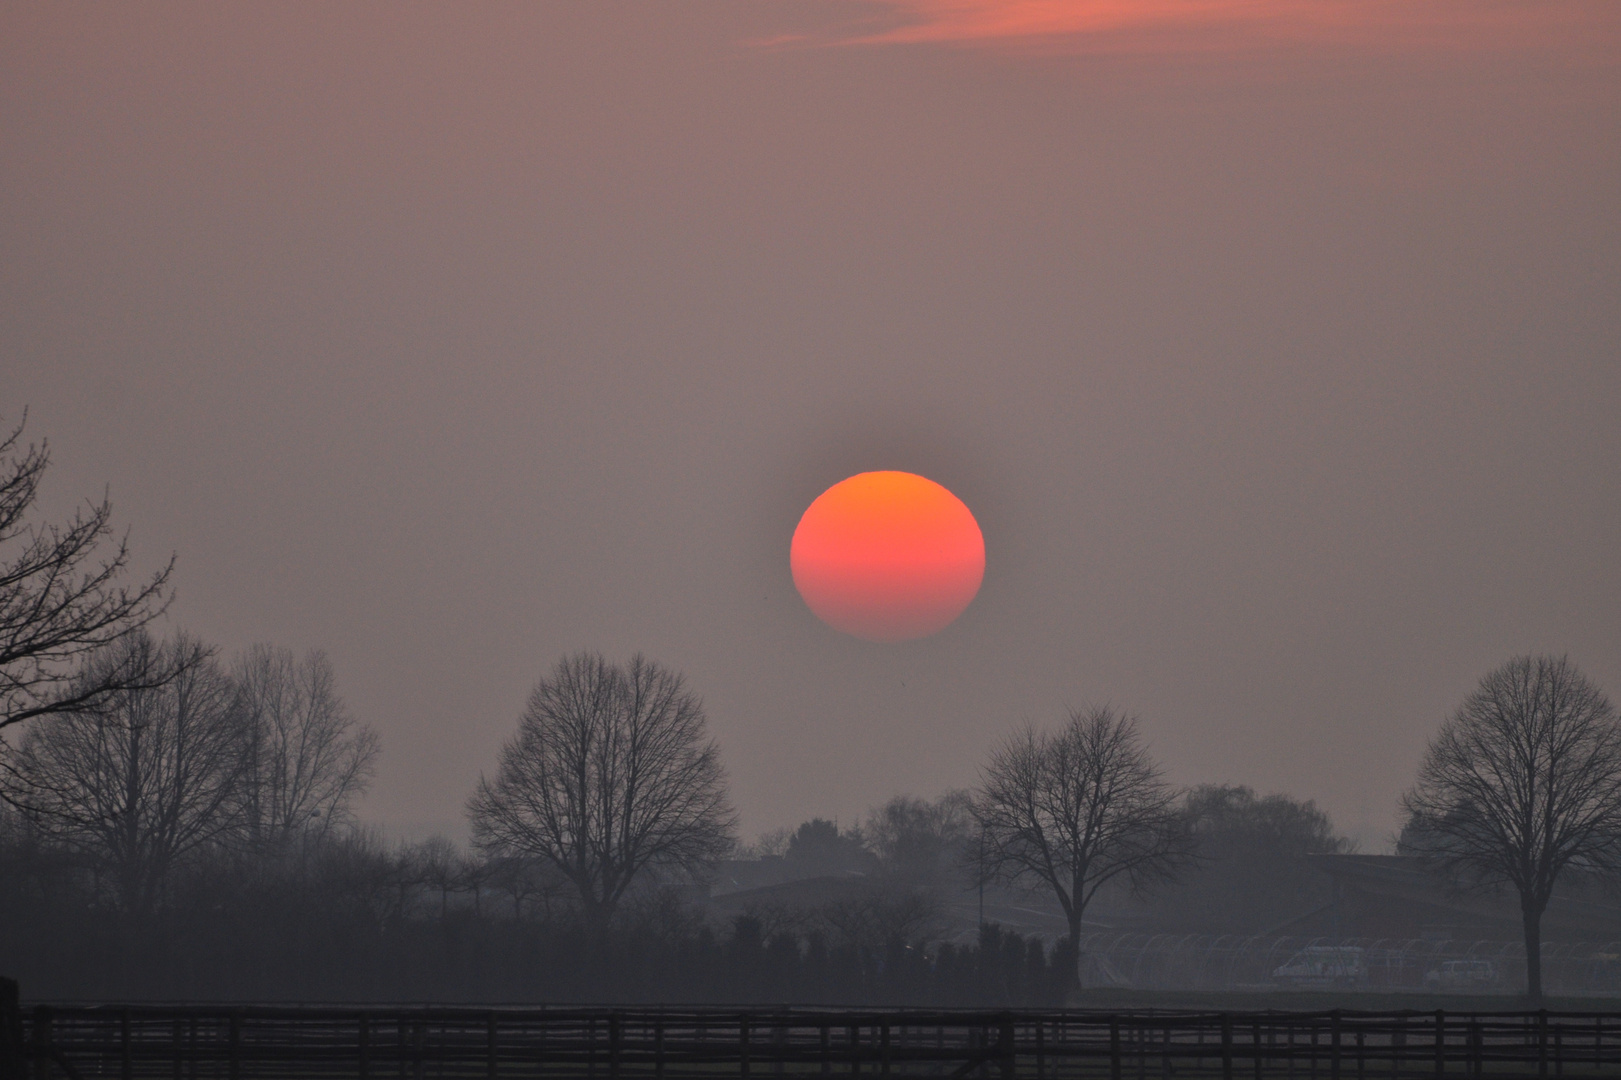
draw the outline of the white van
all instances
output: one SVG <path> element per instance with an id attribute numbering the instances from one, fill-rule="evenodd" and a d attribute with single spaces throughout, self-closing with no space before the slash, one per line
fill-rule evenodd
<path id="1" fill-rule="evenodd" d="M 1438 967 L 1426 972 L 1424 978 L 1425 987 L 1430 990 L 1477 991 L 1491 988 L 1499 981 L 1496 969 L 1492 961 L 1480 959 L 1444 960 Z"/>
<path id="2" fill-rule="evenodd" d="M 1289 986 L 1300 988 L 1346 987 L 1364 985 L 1367 980 L 1367 970 L 1364 958 L 1364 948 L 1349 946 L 1310 946 L 1300 950 L 1286 963 L 1276 968 L 1272 974 L 1274 981 Z"/>

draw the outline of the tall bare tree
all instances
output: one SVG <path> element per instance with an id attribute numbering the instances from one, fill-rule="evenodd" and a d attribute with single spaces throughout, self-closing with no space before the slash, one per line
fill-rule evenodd
<path id="1" fill-rule="evenodd" d="M 894 797 L 880 807 L 870 810 L 862 825 L 862 836 L 887 873 L 907 881 L 932 882 L 949 877 L 960 871 L 964 855 L 978 839 L 972 811 L 972 794 L 965 791 L 952 791 L 934 801 L 903 795 Z"/>
<path id="2" fill-rule="evenodd" d="M 1166 783 L 1142 743 L 1135 718 L 1103 708 L 1071 712 L 1062 729 L 1049 735 L 1028 727 L 1006 739 L 989 757 L 972 808 L 983 837 L 981 872 L 988 878 L 1049 888 L 1065 913 L 1071 942 L 1078 942 L 1085 908 L 1105 883 L 1124 877 L 1138 888 L 1172 873 L 1191 848 L 1178 792 Z"/>
<path id="3" fill-rule="evenodd" d="M 516 736 L 503 747 L 496 777 L 482 779 L 468 805 L 475 843 L 490 856 L 532 855 L 555 867 L 573 886 L 588 924 L 601 931 L 641 872 L 657 864 L 695 872 L 726 855 L 734 842 L 735 814 L 729 803 L 717 745 L 706 737 L 706 721 L 700 700 L 686 688 L 681 676 L 637 655 L 624 668 L 610 664 L 599 655 L 582 653 L 566 658 L 532 690 Z"/>
<path id="4" fill-rule="evenodd" d="M 236 828 L 235 793 L 244 765 L 243 722 L 232 683 L 201 644 L 183 635 L 161 644 L 144 631 L 126 636 L 87 662 L 82 677 L 89 684 L 106 686 L 106 669 L 122 670 L 131 664 L 127 651 L 154 653 L 133 663 L 151 669 L 165 667 L 178 673 L 164 686 L 103 692 L 94 707 L 39 718 L 29 727 L 5 776 L 9 797 L 49 841 L 76 853 L 112 884 L 120 907 L 136 913 L 150 911 L 161 899 L 169 874 L 183 858 Z"/>
<path id="5" fill-rule="evenodd" d="M 366 790 L 380 748 L 376 733 L 353 718 L 338 693 L 331 663 L 323 651 L 313 650 L 300 660 L 288 649 L 256 644 L 237 660 L 233 671 L 243 704 L 249 752 L 241 787 L 244 825 L 250 844 L 260 849 L 281 849 L 300 837 L 320 838 L 350 819 L 351 803 Z"/>
<path id="6" fill-rule="evenodd" d="M 85 506 L 63 525 L 30 525 L 27 520 L 50 460 L 47 443 L 21 445 L 22 423 L 0 439 L 0 730 L 35 717 L 93 708 L 110 694 L 160 685 L 175 672 L 141 665 L 165 658 L 143 649 L 116 650 L 120 665 L 101 661 L 87 669 L 82 660 L 151 621 L 165 610 L 165 590 L 174 561 L 148 579 L 121 585 L 129 570 L 127 537 L 111 542 L 111 506 L 107 499 Z"/>
<path id="7" fill-rule="evenodd" d="M 1541 998 L 1541 921 L 1558 879 L 1567 869 L 1606 873 L 1621 870 L 1621 728 L 1610 700 L 1565 657 L 1518 656 L 1490 672 L 1435 736 L 1421 765 L 1416 785 L 1402 799 L 1408 820 L 1402 847 L 1453 871 L 1468 882 L 1510 884 L 1519 895 L 1526 952 L 1527 996 Z"/>

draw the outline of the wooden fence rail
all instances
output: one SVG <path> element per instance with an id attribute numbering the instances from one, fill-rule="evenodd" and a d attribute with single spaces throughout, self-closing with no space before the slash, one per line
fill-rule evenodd
<path id="1" fill-rule="evenodd" d="M 1440 1077 L 1621 1077 L 1621 1013 L 1529 1012 L 1092 1012 L 857 1011 L 804 1009 L 584 1008 L 340 1008 L 133 1006 L 39 1006 L 26 1013 L 24 1039 L 32 1051 L 31 1079 L 114 1080 L 559 1080 L 656 1080 L 935 1077 L 945 1080 L 1165 1080 L 1204 1077 L 1304 1080 Z"/>

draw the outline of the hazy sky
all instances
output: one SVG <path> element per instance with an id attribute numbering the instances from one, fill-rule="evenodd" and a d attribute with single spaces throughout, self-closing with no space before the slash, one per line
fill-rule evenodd
<path id="1" fill-rule="evenodd" d="M 987 748 L 1013 726 L 1104 701 L 1137 713 L 1174 781 L 1237 782 L 1313 798 L 1376 850 L 1433 729 L 1488 668 L 1520 650 L 1563 652 L 1621 696 L 1621 4 L 1610 0 L 955 0 L 609 3 L 540 5 L 6 5 L 0 26 L 0 411 L 51 440 L 50 516 L 107 487 L 145 565 L 179 553 L 174 621 L 232 651 L 257 640 L 329 651 L 351 707 L 382 732 L 385 757 L 363 814 L 406 834 L 461 829 L 461 804 L 514 726 L 528 687 L 565 652 L 645 653 L 684 672 L 706 701 L 748 833 L 972 783 Z M 829 631 L 793 593 L 786 552 L 799 513 L 830 483 L 875 468 L 923 472 L 966 500 L 987 538 L 986 584 L 958 624 L 923 642 L 876 646 Z"/>

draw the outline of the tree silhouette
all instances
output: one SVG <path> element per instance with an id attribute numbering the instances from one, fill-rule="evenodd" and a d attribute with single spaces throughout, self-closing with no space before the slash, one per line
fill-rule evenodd
<path id="1" fill-rule="evenodd" d="M 637 655 L 622 669 L 597 655 L 582 653 L 566 658 L 532 690 L 516 736 L 503 747 L 495 778 L 481 779 L 469 806 L 475 844 L 488 855 L 531 855 L 556 868 L 573 886 L 588 925 L 601 931 L 640 874 L 656 865 L 696 872 L 726 855 L 732 847 L 735 822 L 716 745 L 707 739 L 702 704 L 678 675 Z"/>
<path id="2" fill-rule="evenodd" d="M 240 824 L 236 794 L 246 761 L 243 719 L 234 687 L 204 645 L 183 636 L 161 644 L 141 630 L 88 660 L 82 679 L 93 685 L 106 686 L 105 670 L 166 669 L 179 673 L 160 687 L 127 688 L 100 694 L 95 707 L 43 717 L 27 730 L 6 777 L 7 796 L 49 841 L 75 853 L 114 885 L 118 903 L 125 911 L 148 913 L 161 899 L 171 871 L 186 857 L 229 835 Z M 130 661 L 128 652 L 153 653 Z"/>
<path id="3" fill-rule="evenodd" d="M 1519 894 L 1526 953 L 1526 985 L 1529 998 L 1541 999 L 1541 920 L 1559 876 L 1568 869 L 1605 873 L 1621 870 L 1621 728 L 1610 700 L 1564 657 L 1521 656 L 1491 671 L 1435 736 L 1420 767 L 1417 783 L 1404 797 L 1403 848 L 1478 884 L 1509 883 Z"/>
<path id="4" fill-rule="evenodd" d="M 1066 916 L 1071 943 L 1078 941 L 1085 909 L 1102 885 L 1123 876 L 1137 888 L 1170 874 L 1191 849 L 1184 818 L 1178 805 L 1178 793 L 1166 783 L 1141 742 L 1135 719 L 1104 708 L 1072 713 L 1058 733 L 1039 733 L 1028 727 L 1005 740 L 990 757 L 972 807 L 983 836 L 981 871 L 986 877 L 1050 888 Z"/>

